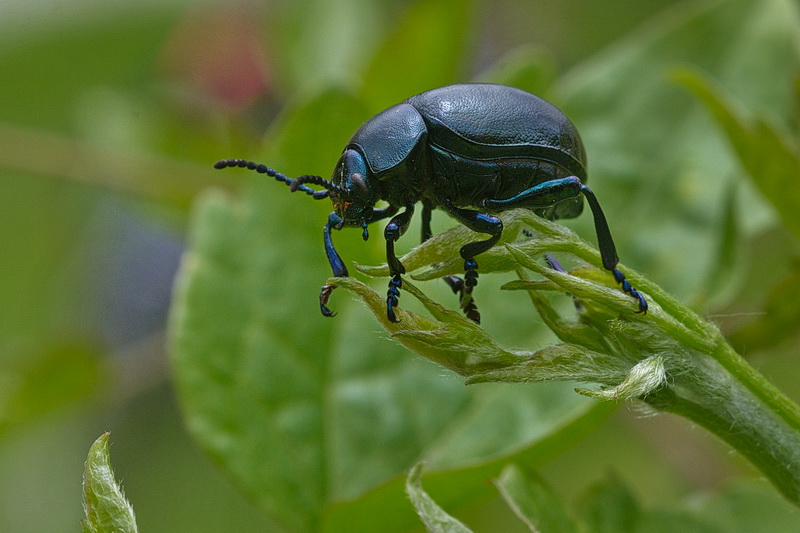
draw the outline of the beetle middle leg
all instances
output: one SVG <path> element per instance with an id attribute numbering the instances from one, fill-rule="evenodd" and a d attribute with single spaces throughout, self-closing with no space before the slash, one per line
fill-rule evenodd
<path id="1" fill-rule="evenodd" d="M 472 298 L 472 291 L 478 282 L 477 263 L 473 257 L 488 250 L 496 244 L 502 235 L 503 221 L 498 217 L 481 212 L 457 207 L 448 200 L 441 200 L 441 204 L 447 212 L 468 228 L 474 231 L 491 235 L 490 239 L 468 243 L 461 248 L 460 254 L 464 260 L 465 273 L 462 286 L 462 280 L 458 278 L 454 280 L 447 281 L 455 291 L 461 292 L 461 306 L 467 317 L 480 324 L 480 316 Z"/>
<path id="2" fill-rule="evenodd" d="M 389 288 L 387 292 L 387 316 L 388 320 L 395 323 L 399 322 L 394 311 L 398 304 L 398 299 L 402 285 L 402 280 L 401 275 L 405 273 L 405 268 L 395 254 L 394 244 L 407 230 L 414 212 L 414 208 L 413 204 L 409 204 L 402 213 L 395 215 L 387 225 L 384 231 L 384 235 L 386 242 L 386 248 L 387 262 L 392 278 L 389 283 Z"/>
<path id="3" fill-rule="evenodd" d="M 459 299 L 459 303 L 465 300 L 465 291 L 466 287 L 462 278 L 457 276 L 450 275 L 442 277 L 442 280 L 446 282 L 453 292 Z M 424 204 L 422 214 L 422 222 L 421 243 L 432 237 L 431 222 L 432 211 L 434 207 Z M 463 309 L 465 316 L 476 323 L 480 323 L 480 316 L 474 298 L 468 297 L 468 302 Z"/>

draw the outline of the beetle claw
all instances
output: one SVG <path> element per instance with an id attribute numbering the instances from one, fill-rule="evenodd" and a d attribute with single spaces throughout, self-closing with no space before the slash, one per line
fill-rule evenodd
<path id="1" fill-rule="evenodd" d="M 332 317 L 337 314 L 326 307 L 332 292 L 336 287 L 336 285 L 324 285 L 321 290 L 319 297 L 321 314 L 326 317 Z"/>

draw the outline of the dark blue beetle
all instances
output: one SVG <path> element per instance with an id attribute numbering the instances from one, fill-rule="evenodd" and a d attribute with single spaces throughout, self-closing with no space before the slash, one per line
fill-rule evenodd
<path id="1" fill-rule="evenodd" d="M 265 166 L 244 160 L 230 159 L 217 162 L 215 168 L 242 167 L 264 173 L 289 185 L 292 191 L 302 190 L 316 199 L 331 197 L 334 208 L 324 228 L 325 251 L 335 277 L 348 276 L 348 271 L 332 243 L 330 230 L 350 226 L 362 227 L 365 241 L 368 237 L 367 226 L 373 222 L 391 217 L 384 231 L 387 260 L 392 277 L 387 296 L 387 318 L 393 322 L 405 268 L 395 254 L 394 244 L 407 230 L 417 202 L 422 202 L 422 241 L 431 237 L 431 211 L 438 206 L 473 231 L 490 235 L 488 239 L 469 243 L 460 249 L 465 271 L 464 281 L 452 275 L 444 279 L 460 297 L 461 308 L 476 323 L 481 319 L 471 295 L 478 278 L 476 256 L 496 245 L 503 231 L 503 222 L 493 214 L 512 208 L 527 208 L 548 219 L 569 218 L 580 215 L 585 196 L 591 208 L 604 267 L 611 271 L 623 290 L 638 301 L 638 312 L 646 313 L 648 303 L 617 268 L 618 258 L 606 219 L 594 194 L 586 186 L 586 156 L 579 134 L 566 116 L 553 105 L 530 93 L 507 86 L 491 84 L 464 84 L 448 86 L 421 93 L 374 116 L 358 129 L 346 146 L 329 181 L 317 176 L 302 176 L 292 179 Z M 326 316 L 334 315 L 326 306 L 334 285 L 324 285 L 320 294 L 321 312 Z M 325 190 L 314 190 L 305 184 L 319 185 Z M 374 208 L 381 199 L 389 206 Z"/>

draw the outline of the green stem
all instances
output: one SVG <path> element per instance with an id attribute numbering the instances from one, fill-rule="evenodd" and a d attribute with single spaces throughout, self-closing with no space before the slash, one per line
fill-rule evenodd
<path id="1" fill-rule="evenodd" d="M 718 362 L 739 382 L 756 396 L 772 412 L 781 417 L 787 425 L 800 435 L 800 408 L 760 374 L 737 353 L 733 350 L 727 342 L 723 341 L 713 355 L 714 359 Z"/>
<path id="2" fill-rule="evenodd" d="M 696 357 L 678 371 L 673 370 L 671 383 L 643 399 L 655 408 L 685 417 L 710 431 L 726 442 L 760 469 L 791 502 L 800 506 L 800 433 L 797 429 L 800 419 L 797 415 L 797 407 L 728 347 L 729 357 L 725 360 L 730 366 L 726 369 L 716 360 L 706 357 Z"/>
<path id="3" fill-rule="evenodd" d="M 683 416 L 710 431 L 726 442 L 760 469 L 791 502 L 800 506 L 800 408 L 768 381 L 731 348 L 717 328 L 689 309 L 651 281 L 627 269 L 628 278 L 638 289 L 643 290 L 656 305 L 647 317 L 633 317 L 623 312 L 616 327 L 623 323 L 627 324 L 629 338 L 643 339 L 634 356 L 641 357 L 661 352 L 669 379 L 666 385 L 644 396 L 643 400 L 656 408 Z M 600 258 L 596 250 L 582 242 L 574 239 L 563 229 L 543 222 L 534 230 L 571 246 L 571 252 L 599 268 Z M 509 250 L 522 265 L 547 277 L 575 293 L 585 285 L 559 273 L 555 273 L 537 263 L 534 254 L 522 254 Z M 602 301 L 603 295 L 599 288 L 590 287 L 587 295 L 593 301 Z M 614 337 L 613 328 L 606 330 L 608 323 L 599 326 L 605 336 Z M 648 337 L 663 339 L 664 345 L 652 344 L 645 341 Z M 526 219 L 527 223 L 540 221 Z"/>

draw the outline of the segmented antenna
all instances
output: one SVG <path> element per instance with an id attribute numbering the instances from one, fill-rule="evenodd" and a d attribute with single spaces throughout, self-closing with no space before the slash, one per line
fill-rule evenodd
<path id="1" fill-rule="evenodd" d="M 304 184 L 308 183 L 321 186 L 330 191 L 342 192 L 341 188 L 335 185 L 330 181 L 315 175 L 303 175 L 294 179 L 294 182 L 290 186 L 293 191 Z"/>
<path id="2" fill-rule="evenodd" d="M 340 192 L 340 188 L 336 186 L 331 182 L 319 176 L 306 175 L 295 178 L 290 178 L 281 173 L 270 168 L 265 165 L 242 159 L 226 159 L 215 162 L 213 166 L 216 169 L 222 169 L 232 167 L 244 168 L 265 174 L 289 186 L 292 192 L 299 190 L 311 196 L 315 199 L 322 199 L 328 197 L 331 191 Z M 325 187 L 325 190 L 317 191 L 303 184 L 308 183 Z"/>

